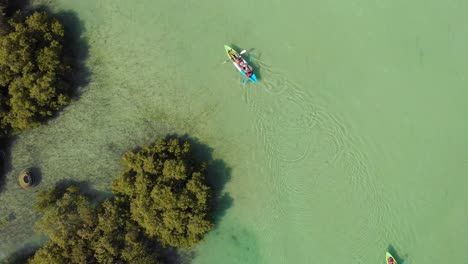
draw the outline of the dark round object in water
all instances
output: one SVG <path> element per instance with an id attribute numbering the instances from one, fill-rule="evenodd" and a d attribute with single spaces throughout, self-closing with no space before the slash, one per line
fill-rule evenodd
<path id="1" fill-rule="evenodd" d="M 33 187 L 34 187 L 34 178 L 29 170 L 23 170 L 20 174 L 18 179 L 19 181 L 20 186 L 25 189 L 27 189 Z"/>

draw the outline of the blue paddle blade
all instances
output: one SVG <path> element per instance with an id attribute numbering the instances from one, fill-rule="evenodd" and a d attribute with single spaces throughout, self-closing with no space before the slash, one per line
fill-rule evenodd
<path id="1" fill-rule="evenodd" d="M 242 83 L 243 84 L 245 84 L 247 80 L 247 78 L 243 78 Z"/>

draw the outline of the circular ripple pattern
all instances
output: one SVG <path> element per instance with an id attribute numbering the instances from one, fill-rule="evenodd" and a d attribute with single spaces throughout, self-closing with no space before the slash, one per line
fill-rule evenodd
<path id="1" fill-rule="evenodd" d="M 260 64 L 264 78 L 255 88 L 244 92 L 243 101 L 251 110 L 256 120 L 254 125 L 257 139 L 264 148 L 266 163 L 271 174 L 265 186 L 258 188 L 269 188 L 274 195 L 264 206 L 262 215 L 271 215 L 272 219 L 262 226 L 285 232 L 294 232 L 294 236 L 275 234 L 266 237 L 284 240 L 288 243 L 301 244 L 296 239 L 307 235 L 321 235 L 314 223 L 327 220 L 317 220 L 317 212 L 333 215 L 338 219 L 343 219 L 343 226 L 347 226 L 344 210 L 336 209 L 341 206 L 348 208 L 354 208 L 355 212 L 351 212 L 357 229 L 361 232 L 343 230 L 335 234 L 336 230 L 326 230 L 336 235 L 355 239 L 357 257 L 366 255 L 365 249 L 377 241 L 366 241 L 370 233 L 377 232 L 378 228 L 388 216 L 388 202 L 381 198 L 381 190 L 376 186 L 373 168 L 369 167 L 366 154 L 359 150 L 362 139 L 355 137 L 348 125 L 336 114 L 328 111 L 325 98 L 313 95 L 317 87 L 304 87 L 288 79 L 288 77 L 264 64 Z M 322 208 L 320 204 L 321 199 L 327 200 L 328 208 Z M 330 200 L 336 201 L 337 208 L 329 207 Z M 330 194 L 323 195 L 323 189 L 329 190 Z M 289 237 L 295 238 L 288 242 Z M 265 254 L 274 254 L 272 251 Z"/>

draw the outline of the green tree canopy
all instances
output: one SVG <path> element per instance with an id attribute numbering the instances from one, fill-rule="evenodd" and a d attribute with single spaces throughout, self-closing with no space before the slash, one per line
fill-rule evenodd
<path id="1" fill-rule="evenodd" d="M 161 138 L 155 145 L 143 148 L 137 152 L 129 152 L 124 155 L 123 162 L 124 169 L 122 174 L 113 184 L 114 193 L 125 196 L 129 200 L 131 216 L 145 231 L 150 237 L 155 237 L 164 245 L 169 245 L 175 247 L 190 247 L 202 239 L 205 233 L 212 229 L 213 225 L 209 218 L 209 208 L 208 204 L 211 191 L 205 181 L 205 165 L 196 163 L 190 149 L 190 144 L 186 142 L 181 142 L 177 139 L 162 140 Z"/>
<path id="2" fill-rule="evenodd" d="M 28 262 L 32 264 L 75 263 L 160 263 L 154 241 L 147 238 L 135 222 L 130 220 L 127 206 L 124 201 L 118 199 L 114 200 L 107 200 L 96 209 L 93 208 L 88 197 L 82 194 L 80 188 L 74 184 L 64 189 L 56 188 L 40 193 L 36 209 L 42 216 L 35 226 L 36 230 L 50 238 L 35 254 Z"/>
<path id="3" fill-rule="evenodd" d="M 64 30 L 62 25 L 55 19 L 49 17 L 46 12 L 36 12 L 25 19 L 18 13 L 8 21 L 10 28 L 7 33 L 0 37 L 0 125 L 3 130 L 7 129 L 15 133 L 37 126 L 42 121 L 51 116 L 68 103 L 69 84 L 64 80 L 70 69 L 64 62 L 63 46 Z"/>
<path id="4" fill-rule="evenodd" d="M 66 188 L 58 187 L 38 194 L 36 209 L 42 216 L 35 226 L 36 230 L 50 238 L 44 246 L 28 261 L 33 264 L 72 263 L 161 263 L 159 254 L 162 245 L 188 248 L 199 242 L 208 231 L 212 229 L 213 225 L 209 218 L 210 210 L 208 202 L 212 192 L 205 182 L 205 165 L 197 162 L 191 152 L 189 143 L 176 139 L 158 140 L 154 145 L 146 147 L 138 151 L 126 153 L 123 158 L 123 171 L 113 184 L 113 198 L 93 207 L 89 197 L 83 194 L 77 185 L 70 185 Z"/>
<path id="5" fill-rule="evenodd" d="M 96 214 L 88 198 L 81 194 L 78 186 L 73 185 L 63 190 L 56 188 L 49 191 L 41 192 L 35 209 L 42 215 L 41 219 L 36 223 L 35 228 L 40 232 L 49 237 L 49 239 L 41 249 L 39 249 L 30 261 L 30 263 L 90 263 L 94 262 L 93 252 L 88 241 L 92 240 L 94 228 L 97 223 Z"/>
<path id="6" fill-rule="evenodd" d="M 127 202 L 118 197 L 113 200 L 108 200 L 103 203 L 100 209 L 98 217 L 98 223 L 95 229 L 94 238 L 92 242 L 92 246 L 95 252 L 96 260 L 100 263 L 117 263 L 119 262 L 143 264 L 150 263 L 159 263 L 158 247 L 155 241 L 145 236 L 141 227 L 131 220 Z"/>

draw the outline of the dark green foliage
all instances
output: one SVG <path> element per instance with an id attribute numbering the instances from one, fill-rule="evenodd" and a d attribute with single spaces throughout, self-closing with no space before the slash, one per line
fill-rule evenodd
<path id="1" fill-rule="evenodd" d="M 70 40 L 70 34 L 65 38 L 64 28 L 56 19 L 52 18 L 45 12 L 35 12 L 26 18 L 23 11 L 29 7 L 29 0 L 0 0 L 0 141 L 13 136 L 23 131 L 37 126 L 54 115 L 68 103 L 71 92 L 70 84 L 77 85 L 72 77 L 70 63 L 75 70 L 74 74 L 81 76 L 76 70 L 76 65 L 81 65 L 79 60 L 72 55 L 73 47 L 76 43 Z M 6 148 L 0 144 L 0 173 L 0 188 L 4 186 L 5 168 L 4 163 Z M 63 47 L 66 38 L 67 47 Z"/>
<path id="2" fill-rule="evenodd" d="M 42 217 L 36 224 L 35 227 L 38 231 L 49 237 L 49 239 L 42 248 L 37 251 L 29 263 L 90 263 L 94 262 L 93 250 L 88 242 L 93 239 L 94 229 L 97 223 L 97 219 L 95 211 L 91 206 L 89 199 L 80 193 L 79 187 L 72 185 L 64 190 L 54 189 L 39 194 L 39 200 L 36 206 L 37 211 L 41 213 Z"/>
<path id="3" fill-rule="evenodd" d="M 66 75 L 70 69 L 63 61 L 63 48 L 64 28 L 56 19 L 50 18 L 46 12 L 35 12 L 24 20 L 19 12 L 7 22 L 10 27 L 5 35 L 0 36 L 0 123 L 1 129 L 14 133 L 22 131 L 36 126 L 62 108 L 68 101 L 69 86 L 65 80 Z"/>
<path id="4" fill-rule="evenodd" d="M 159 263 L 159 257 L 156 248 L 155 241 L 149 239 L 143 234 L 142 230 L 135 222 L 130 219 L 129 211 L 125 201 L 117 197 L 114 201 L 107 200 L 102 205 L 98 217 L 98 223 L 94 232 L 95 238 L 92 243 L 96 259 L 100 263 L 114 263 L 118 262 L 137 263 Z"/>
<path id="5" fill-rule="evenodd" d="M 146 238 L 140 228 L 129 217 L 128 209 L 124 201 L 118 199 L 105 201 L 98 209 L 94 209 L 86 195 L 81 194 L 78 186 L 72 185 L 63 190 L 56 188 L 39 194 L 36 210 L 42 215 L 41 219 L 37 222 L 35 228 L 42 233 L 50 238 L 42 248 L 38 250 L 28 263 L 53 263 L 159 263 L 159 258 L 154 246 L 155 242 Z"/>
<path id="6" fill-rule="evenodd" d="M 120 177 L 113 182 L 114 199 L 105 201 L 95 209 L 87 196 L 82 194 L 78 186 L 72 185 L 66 188 L 56 188 L 39 194 L 35 209 L 43 216 L 36 224 L 37 230 L 51 239 L 28 261 L 39 264 L 62 263 L 161 263 L 161 259 L 158 254 L 161 250 L 161 244 L 176 247 L 191 247 L 201 240 L 213 226 L 208 217 L 209 211 L 208 201 L 211 193 L 210 188 L 205 183 L 205 165 L 195 162 L 188 142 L 180 143 L 178 139 L 159 140 L 155 145 L 143 148 L 139 151 L 125 153 L 123 160 L 123 171 Z"/>
<path id="7" fill-rule="evenodd" d="M 113 183 L 113 192 L 123 195 L 129 199 L 131 216 L 145 231 L 150 237 L 155 237 L 164 245 L 169 245 L 175 247 L 191 247 L 202 239 L 205 233 L 212 229 L 213 224 L 208 220 L 208 200 L 210 196 L 210 189 L 205 183 L 205 165 L 194 163 L 188 142 L 180 143 L 178 139 L 160 140 L 153 146 L 146 147 L 137 152 L 127 152 L 123 159 L 124 170 L 121 176 Z"/>

